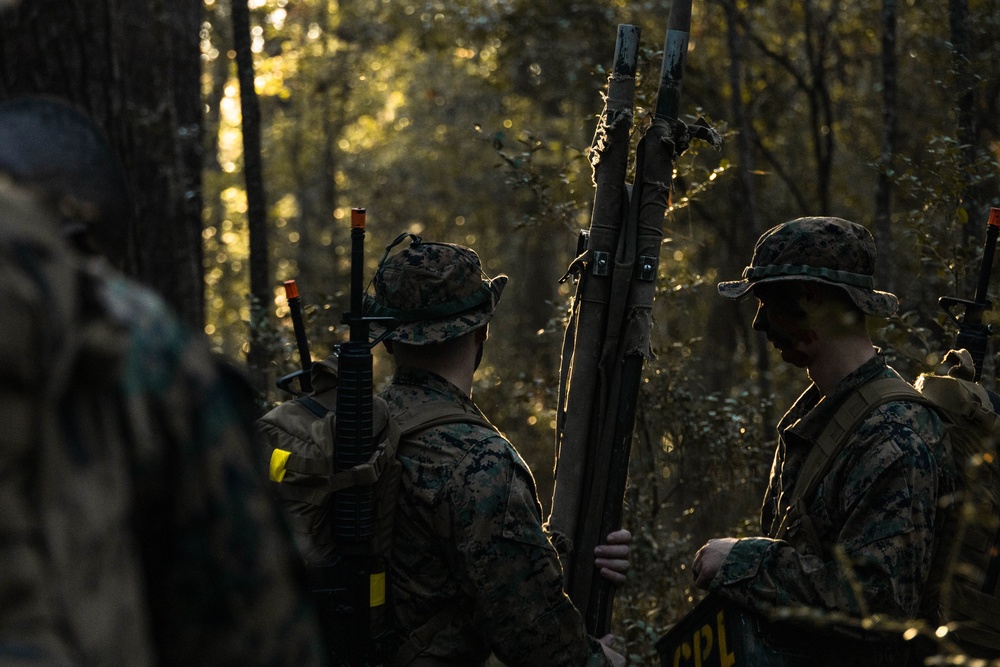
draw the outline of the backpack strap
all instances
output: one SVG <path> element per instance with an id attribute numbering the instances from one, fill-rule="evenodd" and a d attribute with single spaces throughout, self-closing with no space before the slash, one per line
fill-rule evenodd
<path id="1" fill-rule="evenodd" d="M 818 543 L 807 516 L 806 504 L 858 425 L 876 408 L 886 403 L 904 400 L 930 404 L 929 400 L 899 376 L 877 378 L 864 384 L 849 395 L 835 413 L 821 433 L 803 465 L 797 478 L 792 498 L 784 510 L 784 515 L 774 536 L 777 539 L 784 539 L 793 520 L 799 519 L 803 522 L 809 541 Z"/>
<path id="2" fill-rule="evenodd" d="M 500 434 L 500 432 L 474 404 L 460 404 L 450 401 L 436 401 L 419 406 L 419 411 L 407 410 L 395 417 L 400 430 L 400 440 L 437 426 L 458 423 L 477 425 Z M 386 663 L 386 667 L 405 667 L 415 661 L 425 649 L 429 647 L 435 636 L 457 618 L 466 617 L 471 614 L 470 610 L 453 607 L 447 607 L 439 611 L 410 634 L 406 640 Z"/>
<path id="3" fill-rule="evenodd" d="M 408 409 L 404 411 L 395 418 L 400 430 L 400 438 L 405 438 L 433 427 L 456 423 L 464 423 L 481 426 L 497 433 L 501 432 L 485 416 L 476 406 L 469 404 L 460 404 L 450 401 L 435 401 L 420 405 L 418 410 Z"/>
<path id="4" fill-rule="evenodd" d="M 321 419 L 331 412 L 334 411 L 320 403 L 320 402 L 310 396 L 302 396 L 295 399 L 295 402 L 313 414 L 316 418 Z"/>

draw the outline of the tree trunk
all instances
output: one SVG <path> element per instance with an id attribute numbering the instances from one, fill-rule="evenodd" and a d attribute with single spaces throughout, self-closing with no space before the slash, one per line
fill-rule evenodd
<path id="1" fill-rule="evenodd" d="M 895 257 L 892 229 L 893 156 L 895 151 L 897 128 L 897 78 L 898 64 L 896 52 L 897 11 L 896 0 L 883 0 L 882 15 L 882 82 L 883 86 L 882 109 L 882 139 L 875 195 L 875 226 L 874 233 L 881 260 L 876 264 L 876 284 L 883 290 L 894 292 L 894 278 L 891 258 Z"/>
<path id="2" fill-rule="evenodd" d="M 89 113 L 103 130 L 122 161 L 133 201 L 133 221 L 120 233 L 121 247 L 109 249 L 112 261 L 160 292 L 190 326 L 201 329 L 203 318 L 203 282 L 201 240 L 201 131 L 199 30 L 201 18 L 201 1 L 191 0 L 153 4 L 139 0 L 32 0 L 2 13 L 0 27 L 0 96 L 7 98 L 24 94 L 48 94 L 68 100 Z"/>
<path id="3" fill-rule="evenodd" d="M 246 0 L 232 0 L 233 35 L 241 100 L 243 151 L 243 165 L 246 188 L 250 267 L 251 321 L 247 359 L 252 377 L 259 391 L 266 392 L 266 373 L 269 362 L 268 354 L 260 342 L 260 334 L 270 312 L 273 299 L 269 265 L 267 215 L 261 152 L 261 118 L 259 101 L 255 89 L 253 59 L 250 35 L 250 15 Z"/>
<path id="4" fill-rule="evenodd" d="M 956 134 L 962 151 L 963 183 L 959 199 L 959 209 L 964 211 L 965 219 L 961 231 L 961 237 L 956 243 L 956 248 L 964 250 L 965 257 L 960 258 L 959 266 L 966 265 L 962 293 L 973 294 L 978 276 L 976 258 L 983 245 L 983 223 L 987 217 L 987 207 L 981 203 L 989 197 L 976 184 L 977 141 L 976 104 L 976 74 L 972 70 L 972 42 L 969 23 L 970 19 L 968 0 L 949 0 L 949 12 L 955 92 Z"/>
<path id="5" fill-rule="evenodd" d="M 735 1 L 725 2 L 726 22 L 726 42 L 729 59 L 728 77 L 731 91 L 731 105 L 738 149 L 737 186 L 730 189 L 734 211 L 740 211 L 743 217 L 733 217 L 730 222 L 732 228 L 723 236 L 734 241 L 725 245 L 726 257 L 722 265 L 722 279 L 740 275 L 742 268 L 748 264 L 756 238 L 763 232 L 757 209 L 756 189 L 753 179 L 755 165 L 753 152 L 755 132 L 752 118 L 744 100 L 743 88 L 744 54 L 748 53 L 747 42 Z M 756 355 L 760 394 L 768 398 L 771 394 L 770 358 L 766 338 L 761 334 L 755 333 L 746 321 L 741 321 L 743 311 L 720 298 L 711 318 L 723 316 L 728 318 L 725 329 L 730 337 L 721 348 L 735 350 L 740 337 L 744 339 L 748 351 Z M 773 430 L 772 413 L 769 402 L 764 408 L 762 437 L 767 442 Z M 718 374 L 732 382 L 724 368 Z M 722 325 L 718 328 L 710 324 L 709 331 L 723 331 Z M 727 367 L 732 360 L 721 357 Z M 713 386 L 712 390 L 721 391 L 722 386 Z M 709 344 L 718 345 L 714 338 Z"/>

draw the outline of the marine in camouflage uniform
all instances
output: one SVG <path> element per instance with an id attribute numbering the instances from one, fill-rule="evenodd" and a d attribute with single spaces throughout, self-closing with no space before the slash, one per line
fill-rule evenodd
<path id="1" fill-rule="evenodd" d="M 710 541 L 695 558 L 696 583 L 745 607 L 766 614 L 784 606 L 805 606 L 862 617 L 868 613 L 908 620 L 923 613 L 928 600 L 924 597 L 940 527 L 948 515 L 944 508 L 957 483 L 957 474 L 940 417 L 924 405 L 909 401 L 886 402 L 862 420 L 827 470 L 801 517 L 793 514 L 787 535 L 777 539 L 804 462 L 839 406 L 859 386 L 877 377 L 898 376 L 868 339 L 863 316 L 889 317 L 899 304 L 894 295 L 872 289 L 876 247 L 870 233 L 863 226 L 836 218 L 800 218 L 774 228 L 761 236 L 743 280 L 719 283 L 722 296 L 739 300 L 752 290 L 761 303 L 753 328 L 763 331 L 787 361 L 806 368 L 814 381 L 779 422 L 777 447 L 761 515 L 764 537 Z M 841 349 L 849 353 L 831 360 L 830 351 L 821 348 L 845 318 L 844 332 L 856 342 Z M 829 649 L 816 647 L 817 656 Z"/>
<path id="2" fill-rule="evenodd" d="M 49 100 L 27 99 L 0 104 L 0 261 L 6 276 L 0 287 L 0 404 L 4 414 L 0 437 L 0 648 L 0 662 L 6 665 L 322 665 L 324 660 L 316 624 L 286 530 L 265 488 L 250 448 L 248 427 L 204 340 L 185 330 L 156 294 L 115 272 L 102 258 L 82 253 L 66 241 L 66 233 L 80 234 L 108 212 L 100 198 L 115 189 L 105 168 L 111 158 L 90 122 L 69 106 Z M 59 216 L 71 210 L 93 218 L 65 220 Z"/>
<path id="3" fill-rule="evenodd" d="M 410 664 L 404 659 L 392 664 L 482 666 L 492 652 L 506 664 L 522 666 L 608 665 L 601 643 L 586 632 L 581 616 L 564 592 L 559 556 L 542 528 L 541 510 L 530 470 L 509 441 L 497 430 L 470 424 L 450 424 L 426 429 L 401 441 L 397 455 L 402 464 L 400 500 L 396 514 L 392 566 L 392 590 L 399 625 L 405 633 L 425 636 L 423 649 Z M 484 277 L 477 254 L 465 247 L 440 243 L 424 243 L 415 237 L 411 246 L 382 261 L 374 281 L 375 297 L 369 300 L 369 314 L 393 317 L 402 323 L 388 334 L 386 345 L 398 365 L 392 382 L 382 394 L 394 416 L 442 401 L 457 403 L 479 413 L 471 399 L 472 374 L 479 361 L 488 325 L 507 279 L 502 275 L 492 279 Z M 462 373 L 452 374 L 440 359 L 456 345 L 468 345 Z M 382 333 L 381 327 L 373 324 L 373 336 Z"/>

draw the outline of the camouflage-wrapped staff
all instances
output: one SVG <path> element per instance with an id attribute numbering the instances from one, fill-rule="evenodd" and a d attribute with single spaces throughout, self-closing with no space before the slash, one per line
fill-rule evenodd
<path id="1" fill-rule="evenodd" d="M 587 247 L 567 271 L 578 281 L 563 348 L 556 439 L 556 475 L 549 529 L 565 550 L 566 591 L 583 613 L 589 631 L 599 637 L 609 629 L 614 590 L 592 567 L 593 550 L 607 534 L 619 527 L 643 360 L 650 356 L 651 311 L 658 267 L 664 215 L 669 204 L 673 164 L 695 136 L 718 144 L 718 135 L 702 124 L 688 126 L 677 118 L 691 16 L 691 1 L 673 3 L 668 26 L 656 110 L 636 150 L 636 175 L 629 195 L 626 181 L 639 31 L 633 26 L 620 26 L 605 108 L 591 149 L 597 189 Z"/>
<path id="2" fill-rule="evenodd" d="M 598 410 L 595 405 L 602 393 L 594 390 L 606 385 L 603 342 L 612 292 L 614 258 L 622 225 L 627 215 L 628 199 L 625 180 L 628 166 L 630 133 L 632 128 L 636 65 L 640 30 L 635 26 L 619 25 L 613 70 L 609 82 L 605 108 L 595 134 L 591 153 L 596 189 L 591 227 L 583 236 L 584 251 L 570 266 L 567 276 L 574 275 L 577 281 L 577 290 L 565 334 L 560 372 L 559 405 L 556 434 L 556 470 L 552 509 L 548 524 L 553 534 L 577 545 L 563 557 L 567 591 L 577 605 L 586 598 L 590 583 L 588 565 L 576 562 L 575 556 L 592 537 L 578 535 L 582 498 L 589 476 L 588 441 L 599 429 Z M 582 576 L 573 576 L 580 569 Z"/>

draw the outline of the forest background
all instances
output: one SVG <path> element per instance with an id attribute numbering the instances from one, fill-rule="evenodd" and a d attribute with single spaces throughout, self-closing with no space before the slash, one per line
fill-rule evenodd
<path id="1" fill-rule="evenodd" d="M 608 0 L 179 0 L 167 4 L 134 0 L 5 0 L 0 6 L 0 97 L 43 91 L 76 101 L 102 123 L 128 170 L 136 216 L 116 257 L 127 270 L 158 288 L 192 326 L 204 330 L 220 353 L 241 364 L 249 352 L 263 404 L 282 399 L 272 382 L 297 364 L 281 282 L 298 279 L 314 356 L 322 357 L 346 336 L 350 208 L 367 208 L 369 277 L 387 244 L 402 231 L 475 247 L 489 273 L 510 275 L 475 387 L 475 399 L 507 434 L 534 469 L 542 504 L 550 499 L 557 361 L 572 285 L 559 282 L 589 221 L 593 190 L 588 154 L 612 58 L 617 23 L 641 27 L 637 126 L 655 97 L 669 2 Z M 681 107 L 688 122 L 701 114 L 726 137 L 720 152 L 696 143 L 678 162 L 658 274 L 653 349 L 640 394 L 625 521 L 635 535 L 632 582 L 617 596 L 615 626 L 620 644 L 638 663 L 651 661 L 653 641 L 698 599 L 685 567 L 706 537 L 752 532 L 771 457 L 774 422 L 807 382 L 800 371 L 785 367 L 750 326 L 754 307 L 719 299 L 715 283 L 739 276 L 761 231 L 800 215 L 837 215 L 868 225 L 880 246 L 877 285 L 902 297 L 900 313 L 878 327 L 875 340 L 906 378 L 929 369 L 954 340 L 955 326 L 936 305 L 939 295 L 972 298 L 989 207 L 999 205 L 1000 6 L 993 0 L 801 0 L 706 0 L 696 2 Z M 386 382 L 390 365 L 376 352 L 376 381 Z M 995 385 L 995 355 L 990 349 L 985 384 Z"/>

